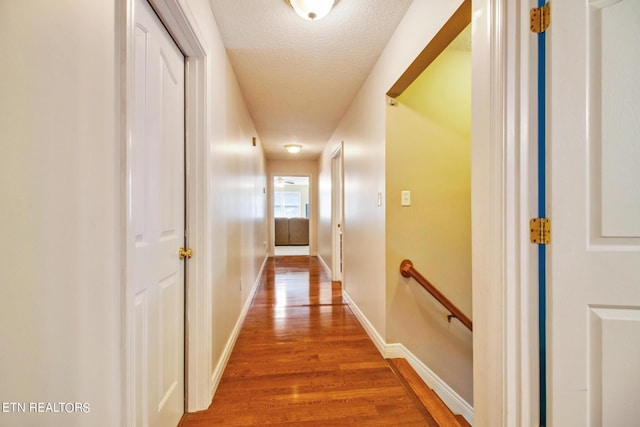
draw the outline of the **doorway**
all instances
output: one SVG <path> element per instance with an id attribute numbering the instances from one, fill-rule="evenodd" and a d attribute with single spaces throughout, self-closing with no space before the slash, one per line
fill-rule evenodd
<path id="1" fill-rule="evenodd" d="M 459 412 L 469 420 L 473 418 L 473 335 L 461 322 L 440 313 L 447 312 L 416 281 L 404 279 L 397 270 L 404 259 L 410 260 L 417 270 L 463 313 L 472 317 L 471 169 L 471 55 L 470 2 L 465 2 L 424 49 L 420 58 L 415 61 L 389 91 L 386 121 L 385 170 L 386 274 L 387 322 L 386 326 L 387 340 L 406 343 L 407 350 L 420 360 L 428 360 L 428 367 L 439 378 L 429 384 L 454 412 Z"/>
<path id="2" fill-rule="evenodd" d="M 207 303 L 208 287 L 206 258 L 207 246 L 206 242 L 207 214 L 206 194 L 208 127 L 207 105 L 202 94 L 206 90 L 208 77 L 208 61 L 201 36 L 193 29 L 197 26 L 188 5 L 176 0 L 154 0 L 150 12 L 164 27 L 183 56 L 184 87 L 181 98 L 187 114 L 183 114 L 182 149 L 183 173 L 174 173 L 183 186 L 183 202 L 179 204 L 185 223 L 180 234 L 186 238 L 194 256 L 183 271 L 185 287 L 177 311 L 191 311 L 189 327 L 183 329 L 183 341 L 177 347 L 182 364 L 179 374 L 183 378 L 184 386 L 172 386 L 182 392 L 180 412 L 205 409 L 210 403 L 210 385 L 211 360 L 206 350 L 211 332 L 211 306 Z M 136 127 L 136 89 L 139 85 L 135 75 L 135 54 L 137 44 L 144 41 L 144 28 L 136 31 L 135 16 L 146 4 L 138 5 L 136 0 L 126 0 L 122 12 L 122 50 L 127 53 L 122 58 L 123 85 L 122 90 L 124 120 L 121 133 L 124 157 L 122 184 L 123 239 L 125 243 L 126 270 L 123 285 L 122 311 L 123 315 L 122 333 L 124 337 L 122 353 L 123 369 L 122 389 L 127 425 L 135 425 L 140 419 L 135 407 L 136 400 L 145 399 L 144 394 L 152 392 L 148 389 L 136 393 L 135 382 L 145 382 L 144 378 L 136 378 L 136 357 L 143 349 L 135 346 L 134 334 L 145 333 L 135 328 L 144 303 L 143 295 L 134 293 L 134 287 L 139 278 L 135 270 L 136 245 L 139 245 L 135 222 L 130 214 L 134 201 L 131 174 L 135 167 L 136 156 L 133 151 Z M 169 257 L 179 259 L 178 248 L 173 248 Z M 140 311 L 133 310 L 138 303 Z M 151 209 L 146 203 L 144 209 Z"/>
<path id="3" fill-rule="evenodd" d="M 284 176 L 280 175 L 273 178 L 273 200 L 274 236 L 274 252 L 275 256 L 294 255 L 309 256 L 310 220 L 310 176 Z"/>
<path id="4" fill-rule="evenodd" d="M 332 276 L 332 281 L 343 281 L 343 258 L 344 218 L 343 207 L 344 203 L 343 194 L 343 142 L 339 147 L 333 152 L 331 163 L 331 170 L 332 184 L 331 182 L 332 214 L 331 218 L 332 226 L 332 266 L 331 270 Z"/>

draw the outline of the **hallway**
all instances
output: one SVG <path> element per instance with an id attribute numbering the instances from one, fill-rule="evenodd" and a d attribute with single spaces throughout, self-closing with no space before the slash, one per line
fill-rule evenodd
<path id="1" fill-rule="evenodd" d="M 343 300 L 340 283 L 330 281 L 316 257 L 298 256 L 282 256 L 268 259 L 259 287 L 211 405 L 207 410 L 187 415 L 180 426 L 187 427 L 221 425 L 230 426 L 278 424 L 283 425 L 430 425 L 427 414 L 418 409 Z"/>

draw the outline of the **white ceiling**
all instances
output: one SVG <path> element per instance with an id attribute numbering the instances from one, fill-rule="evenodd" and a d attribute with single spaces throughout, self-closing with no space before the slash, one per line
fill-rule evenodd
<path id="1" fill-rule="evenodd" d="M 318 21 L 307 21 L 297 16 L 286 0 L 210 0 L 211 7 L 261 142 L 269 159 L 315 159 L 324 147 L 400 21 L 413 0 L 340 0 L 328 16 Z M 295 157 L 284 150 L 286 143 L 299 143 L 304 147 Z"/>

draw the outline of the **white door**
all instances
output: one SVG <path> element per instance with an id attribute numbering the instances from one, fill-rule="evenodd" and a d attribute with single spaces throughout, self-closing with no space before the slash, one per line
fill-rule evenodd
<path id="1" fill-rule="evenodd" d="M 551 3 L 551 26 L 548 32 L 549 62 L 549 106 L 550 213 L 552 234 L 549 263 L 549 427 L 590 426 L 623 427 L 640 425 L 640 0 L 565 0 Z"/>
<path id="2" fill-rule="evenodd" d="M 135 414 L 136 426 L 175 427 L 184 412 L 184 266 L 178 255 L 179 248 L 184 245 L 185 236 L 184 161 L 184 58 L 151 8 L 145 0 L 136 0 L 134 8 L 135 30 L 135 90 L 134 105 L 135 115 L 131 151 L 130 190 L 131 220 L 135 242 L 133 266 L 134 278 L 134 363 Z"/>
<path id="3" fill-rule="evenodd" d="M 343 175 L 342 152 L 342 147 L 332 156 L 332 204 L 333 254 L 332 277 L 332 281 L 342 281 L 343 265 Z"/>

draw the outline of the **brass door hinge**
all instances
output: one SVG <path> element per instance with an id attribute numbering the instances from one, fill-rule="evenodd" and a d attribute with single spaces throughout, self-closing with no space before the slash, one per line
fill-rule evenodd
<path id="1" fill-rule="evenodd" d="M 550 220 L 547 218 L 534 218 L 530 220 L 530 237 L 531 243 L 536 244 L 542 244 L 546 245 L 550 244 L 551 233 L 550 228 Z"/>
<path id="2" fill-rule="evenodd" d="M 189 259 L 193 256 L 193 252 L 192 249 L 186 249 L 182 247 L 181 247 L 178 252 L 179 259 L 181 259 L 181 260 L 185 258 Z"/>
<path id="3" fill-rule="evenodd" d="M 550 24 L 550 3 L 547 2 L 544 6 L 537 8 L 532 8 L 530 11 L 530 28 L 532 32 L 537 33 L 541 33 L 546 31 Z"/>

